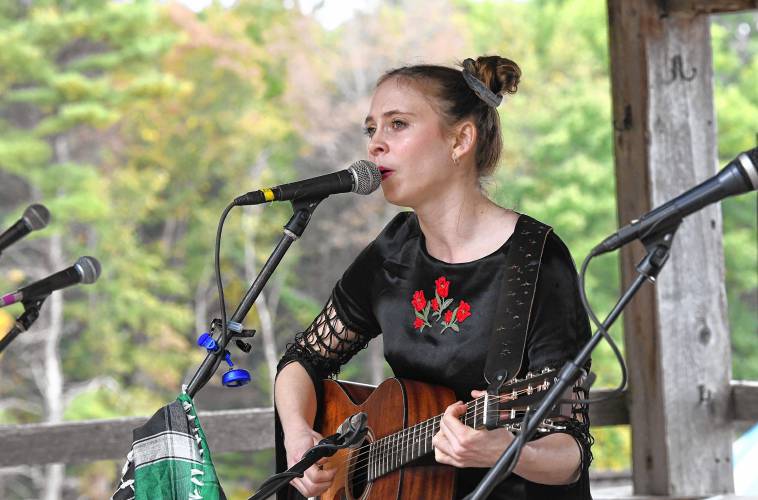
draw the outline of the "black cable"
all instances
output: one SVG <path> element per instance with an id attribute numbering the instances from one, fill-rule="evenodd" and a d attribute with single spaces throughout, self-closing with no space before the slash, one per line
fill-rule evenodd
<path id="1" fill-rule="evenodd" d="M 580 298 L 585 309 L 589 317 L 596 326 L 605 340 L 608 342 L 618 361 L 621 371 L 621 383 L 607 395 L 599 398 L 575 399 L 566 399 L 561 402 L 576 404 L 593 404 L 609 400 L 621 395 L 627 384 L 627 369 L 623 358 L 618 347 L 601 322 L 597 318 L 588 301 L 585 291 L 585 276 L 588 265 L 594 254 L 590 253 L 583 262 L 579 276 L 579 286 Z"/>
<path id="2" fill-rule="evenodd" d="M 227 216 L 230 211 L 235 205 L 234 200 L 227 205 L 222 214 L 218 225 L 217 230 L 214 254 L 215 272 L 220 306 L 222 318 L 222 336 L 223 344 L 225 346 L 228 332 L 227 323 L 227 314 L 225 304 L 223 285 L 221 277 L 220 264 L 220 253 L 221 237 L 224 223 Z"/>
<path id="3" fill-rule="evenodd" d="M 219 343 L 219 347 L 227 345 L 227 315 L 225 305 L 223 286 L 220 270 L 220 255 L 221 237 L 224 223 L 227 216 L 231 209 L 236 205 L 232 201 L 224 210 L 220 218 L 217 229 L 214 251 L 214 259 L 215 275 L 219 299 L 222 318 L 222 335 Z M 205 378 L 198 383 L 197 391 L 204 387 L 216 371 L 224 357 L 222 351 L 216 358 L 212 368 L 208 372 Z"/>

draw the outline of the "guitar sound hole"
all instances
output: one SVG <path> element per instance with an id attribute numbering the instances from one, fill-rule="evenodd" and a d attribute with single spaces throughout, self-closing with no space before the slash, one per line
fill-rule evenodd
<path id="1" fill-rule="evenodd" d="M 350 460 L 352 464 L 349 471 L 347 484 L 350 498 L 359 499 L 364 493 L 368 485 L 368 463 L 367 454 L 369 442 L 366 438 L 360 445 L 360 446 L 351 451 L 351 458 Z"/>

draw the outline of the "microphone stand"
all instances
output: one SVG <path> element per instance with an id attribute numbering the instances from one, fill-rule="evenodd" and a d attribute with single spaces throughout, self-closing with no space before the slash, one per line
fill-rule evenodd
<path id="1" fill-rule="evenodd" d="M 21 333 L 27 331 L 31 326 L 39 317 L 40 309 L 45 300 L 50 295 L 46 295 L 39 298 L 32 299 L 25 301 L 21 301 L 24 307 L 24 311 L 17 319 L 13 327 L 0 341 L 0 353 Z"/>
<path id="2" fill-rule="evenodd" d="M 289 248 L 291 244 L 301 236 L 306 228 L 315 209 L 326 196 L 314 198 L 292 200 L 294 214 L 284 227 L 282 237 L 228 322 L 228 324 L 236 323 L 241 324 L 269 279 Z M 233 332 L 228 336 L 222 329 L 215 340 L 218 346 L 217 350 L 209 351 L 201 365 L 193 376 L 186 390 L 187 394 L 192 397 L 208 382 L 224 358 L 226 348 L 231 339 L 238 335 Z"/>
<path id="3" fill-rule="evenodd" d="M 521 449 L 537 430 L 538 426 L 558 401 L 563 393 L 577 378 L 581 369 L 590 358 L 592 352 L 604 337 L 599 329 L 584 346 L 574 359 L 565 363 L 552 385 L 534 411 L 524 416 L 525 423 L 519 436 L 511 442 L 492 468 L 487 473 L 473 492 L 466 496 L 464 500 L 482 500 L 488 497 L 494 488 L 507 477 L 515 466 L 513 462 L 517 460 Z M 656 233 L 649 235 L 643 240 L 647 253 L 636 268 L 639 274 L 633 283 L 624 293 L 602 324 L 603 328 L 607 331 L 646 280 L 654 281 L 668 259 L 672 242 L 681 220 L 678 220 Z"/>

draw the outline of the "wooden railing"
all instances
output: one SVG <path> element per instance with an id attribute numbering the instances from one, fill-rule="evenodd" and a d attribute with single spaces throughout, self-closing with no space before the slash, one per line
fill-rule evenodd
<path id="1" fill-rule="evenodd" d="M 35 424 L 0 426 L 0 467 L 57 463 L 74 464 L 106 459 L 124 459 L 129 450 L 132 439 L 132 429 L 143 424 L 148 417 L 130 417 L 115 419 L 70 422 L 59 424 Z M 214 454 L 227 452 L 263 450 L 273 447 L 273 410 L 269 408 L 257 409 L 200 412 L 200 419 L 209 441 L 210 448 Z M 736 421 L 758 421 L 758 382 L 733 381 L 731 385 L 732 419 Z M 590 415 L 593 427 L 629 424 L 628 404 L 624 395 L 591 407 Z M 609 391 L 597 390 L 592 393 L 593 397 L 601 396 Z"/>

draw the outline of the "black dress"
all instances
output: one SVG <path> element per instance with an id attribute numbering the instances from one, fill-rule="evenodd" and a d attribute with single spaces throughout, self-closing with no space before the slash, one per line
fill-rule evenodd
<path id="1" fill-rule="evenodd" d="M 290 343 L 280 363 L 280 368 L 292 361 L 299 361 L 315 381 L 338 374 L 340 367 L 377 335 L 383 332 L 384 354 L 396 377 L 407 378 L 452 388 L 460 400 L 469 401 L 471 389 L 485 389 L 487 385 L 483 373 L 500 286 L 505 279 L 505 259 L 510 247 L 510 240 L 492 254 L 468 263 L 448 264 L 427 254 L 424 236 L 413 212 L 404 212 L 395 217 L 375 240 L 364 249 L 340 279 L 324 309 L 311 326 Z M 540 371 L 543 367 L 560 368 L 565 360 L 572 359 L 590 335 L 589 324 L 579 299 L 576 272 L 570 253 L 558 236 L 551 232 L 546 241 L 535 294 L 521 373 Z M 578 482 L 564 486 L 537 485 L 514 474 L 498 487 L 490 498 L 527 499 L 590 499 L 588 469 L 591 459 L 589 425 L 585 407 L 575 406 L 574 420 L 568 421 L 567 432 L 574 436 L 582 452 L 582 470 Z M 458 472 L 457 497 L 462 498 L 478 484 L 488 469 L 466 468 Z M 516 224 L 517 232 L 523 217 Z"/>

